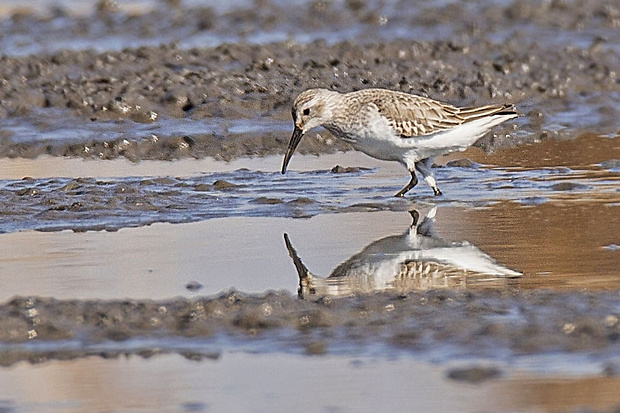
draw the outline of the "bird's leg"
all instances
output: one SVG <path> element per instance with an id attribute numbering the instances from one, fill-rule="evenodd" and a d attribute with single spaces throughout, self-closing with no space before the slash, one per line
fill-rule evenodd
<path id="1" fill-rule="evenodd" d="M 409 183 L 401 190 L 396 194 L 395 193 L 395 197 L 402 197 L 410 190 L 414 187 L 415 187 L 418 181 L 415 170 L 410 171 L 411 175 L 411 179 Z"/>
<path id="2" fill-rule="evenodd" d="M 429 185 L 433 189 L 435 196 L 443 195 L 442 194 L 438 187 L 432 171 L 431 166 L 433 161 L 432 158 L 427 158 L 422 160 L 415 163 L 415 169 L 421 173 L 424 179 Z"/>

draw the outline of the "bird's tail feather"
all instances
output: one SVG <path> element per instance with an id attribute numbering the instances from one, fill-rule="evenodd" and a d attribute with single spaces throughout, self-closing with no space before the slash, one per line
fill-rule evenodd
<path id="1" fill-rule="evenodd" d="M 457 115 L 463 118 L 466 122 L 471 121 L 485 117 L 496 115 L 503 115 L 513 117 L 519 116 L 513 104 L 505 104 L 503 105 L 490 105 L 475 107 L 471 107 L 461 108 Z"/>

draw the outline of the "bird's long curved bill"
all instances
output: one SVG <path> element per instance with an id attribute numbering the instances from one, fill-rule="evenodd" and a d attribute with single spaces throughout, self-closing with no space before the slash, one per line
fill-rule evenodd
<path id="1" fill-rule="evenodd" d="M 294 131 L 292 135 L 284 158 L 282 167 L 281 172 L 283 174 L 285 173 L 289 162 L 296 148 L 303 137 L 303 132 L 301 128 L 295 127 Z"/>

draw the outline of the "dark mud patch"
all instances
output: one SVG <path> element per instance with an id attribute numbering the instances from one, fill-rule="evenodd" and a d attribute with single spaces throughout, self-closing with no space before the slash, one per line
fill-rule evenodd
<path id="1" fill-rule="evenodd" d="M 585 351 L 604 359 L 618 354 L 620 331 L 617 291 L 593 293 L 561 293 L 545 291 L 485 290 L 468 292 L 445 290 L 441 291 L 413 292 L 404 295 L 374 294 L 335 299 L 325 297 L 315 300 L 300 300 L 286 292 L 270 292 L 263 295 L 248 295 L 233 291 L 211 298 L 152 301 L 147 300 L 99 301 L 60 300 L 38 297 L 18 297 L 0 305 L 0 359 L 4 366 L 33 357 L 40 361 L 48 358 L 79 357 L 97 352 L 114 342 L 114 352 L 139 352 L 149 348 L 177 352 L 212 352 L 212 345 L 223 340 L 232 348 L 249 344 L 255 349 L 316 354 L 338 353 L 356 348 L 368 350 L 379 346 L 394 354 L 431 354 L 444 360 L 454 357 L 473 356 L 489 358 L 551 353 L 577 354 Z M 458 378 L 473 381 L 489 378 L 489 374 L 457 373 Z"/>
<path id="2" fill-rule="evenodd" d="M 556 191 L 565 191 L 582 190 L 588 188 L 584 185 L 572 182 L 559 182 L 561 183 L 554 184 L 551 186 L 551 190 Z"/>
<path id="3" fill-rule="evenodd" d="M 467 158 L 459 158 L 461 159 L 457 159 L 449 161 L 444 165 L 448 167 L 469 168 L 474 168 L 480 166 L 480 165 L 473 161 Z"/>
<path id="4" fill-rule="evenodd" d="M 282 199 L 278 198 L 263 197 L 259 197 L 251 201 L 250 202 L 258 204 L 271 205 L 273 205 L 280 204 L 284 202 Z"/>
<path id="5" fill-rule="evenodd" d="M 492 367 L 472 367 L 468 368 L 456 368 L 451 370 L 447 373 L 447 377 L 453 380 L 467 382 L 475 384 L 481 383 L 488 380 L 493 379 L 499 378 L 502 374 L 500 370 L 496 368 Z"/>
<path id="6" fill-rule="evenodd" d="M 339 165 L 335 165 L 331 170 L 332 173 L 336 174 L 357 172 L 366 171 L 370 170 L 370 168 L 358 167 L 344 167 Z"/>

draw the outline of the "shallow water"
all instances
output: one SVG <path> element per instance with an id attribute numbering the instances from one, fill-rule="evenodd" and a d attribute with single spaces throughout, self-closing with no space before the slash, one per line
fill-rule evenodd
<path id="1" fill-rule="evenodd" d="M 182 166 L 151 164 L 154 169 L 135 167 L 136 172 L 154 176 L 118 176 L 110 178 L 97 177 L 93 172 L 107 174 L 99 167 L 88 171 L 89 163 L 80 164 L 85 173 L 75 178 L 36 170 L 38 162 L 10 165 L 9 175 L 16 176 L 13 169 L 18 168 L 24 179 L 0 181 L 0 205 L 5 205 L 4 213 L 0 215 L 0 232 L 7 233 L 29 229 L 52 231 L 70 229 L 75 231 L 94 230 L 115 230 L 161 222 L 181 223 L 234 216 L 277 217 L 308 217 L 325 213 L 360 211 L 405 211 L 422 206 L 491 206 L 499 202 L 507 201 L 524 205 L 588 203 L 613 207 L 617 204 L 619 150 L 613 138 L 585 135 L 572 142 L 551 141 L 531 146 L 524 146 L 487 155 L 471 150 L 463 154 L 486 164 L 502 164 L 499 168 L 468 162 L 463 167 L 447 165 L 435 171 L 444 195 L 437 199 L 423 182 L 412 191 L 410 197 L 400 199 L 392 197 L 407 180 L 406 172 L 397 164 L 375 161 L 358 154 L 347 154 L 320 160 L 294 158 L 289 172 L 285 175 L 278 173 L 280 158 L 249 161 L 248 166 L 260 165 L 260 171 L 247 168 L 232 169 L 222 164 L 186 163 Z M 361 165 L 346 173 L 335 173 L 321 167 L 335 158 L 347 165 Z M 158 174 L 166 168 L 191 174 L 187 176 L 162 176 Z M 221 165 L 221 172 L 196 173 L 196 168 L 217 169 Z M 62 162 L 44 162 L 48 167 L 61 168 Z M 583 152 L 583 146 L 595 146 L 597 150 Z M 71 177 L 78 174 L 64 167 Z M 562 160 L 557 159 L 560 145 Z M 243 162 L 237 162 L 234 166 L 243 166 Z"/>
<path id="2" fill-rule="evenodd" d="M 376 411 L 388 408 L 392 411 L 409 411 L 413 406 L 421 411 L 461 412 L 466 411 L 570 411 L 586 404 L 594 409 L 610 409 L 617 400 L 615 393 L 619 384 L 617 378 L 541 377 L 535 380 L 516 374 L 483 386 L 467 385 L 447 378 L 441 368 L 410 359 L 386 361 L 349 357 L 328 357 L 312 358 L 288 355 L 255 355 L 244 353 L 229 353 L 215 360 L 192 361 L 176 355 L 143 359 L 136 357 L 105 360 L 95 358 L 51 363 L 37 367 L 22 365 L 3 371 L 0 378 L 0 407 L 14 412 L 151 411 L 180 411 L 195 412 L 243 410 L 274 412 L 301 410 L 309 412 L 340 411 Z"/>
<path id="3" fill-rule="evenodd" d="M 36 178 L 1 181 L 0 200 L 11 206 L 0 220 L 4 250 L 0 265 L 5 274 L 20 274 L 19 278 L 6 278 L 1 290 L 4 299 L 16 294 L 77 298 L 162 298 L 191 293 L 184 286 L 193 280 L 204 286 L 200 293 L 212 294 L 232 288 L 254 293 L 272 289 L 296 290 L 297 286 L 283 239 L 285 232 L 312 272 L 326 277 L 335 267 L 376 240 L 406 232 L 412 220 L 407 211 L 416 209 L 423 214 L 438 205 L 435 227 L 442 238 L 452 241 L 466 240 L 505 265 L 527 274 L 512 284 L 527 288 L 618 288 L 618 188 L 619 182 L 614 139 L 591 136 L 568 142 L 549 142 L 488 155 L 472 149 L 465 154 L 479 162 L 502 164 L 502 168 L 482 166 L 438 168 L 437 174 L 445 195 L 439 198 L 433 197 L 429 188 L 420 184 L 407 199 L 391 198 L 404 171 L 398 166 L 353 153 L 320 157 L 294 157 L 293 171 L 284 176 L 276 172 L 281 158 L 241 160 L 228 164 L 206 161 L 131 164 L 125 161 L 111 161 L 112 168 L 97 162 L 55 159 L 5 161 L 4 177 L 32 176 Z M 335 175 L 327 169 L 337 160 L 350 165 L 367 165 L 373 169 Z M 218 179 L 238 186 L 218 189 L 213 185 Z M 582 152 L 583 146 L 596 147 L 597 151 Z M 151 224 L 159 222 L 186 223 L 181 225 Z M 147 224 L 141 229 L 123 229 Z M 108 232 L 80 232 L 91 229 Z M 561 146 L 562 160 L 556 158 Z"/>
<path id="4" fill-rule="evenodd" d="M 408 212 L 352 213 L 321 215 L 309 219 L 295 220 L 285 218 L 249 217 L 221 218 L 183 225 L 156 224 L 136 229 L 124 229 L 114 232 L 22 232 L 4 234 L 0 270 L 7 275 L 0 283 L 1 300 L 17 295 L 88 299 L 162 299 L 182 295 L 191 297 L 197 294 L 186 289 L 187 283 L 196 282 L 202 286 L 198 293 L 212 295 L 232 288 L 251 293 L 282 289 L 297 292 L 298 281 L 282 235 L 286 232 L 302 260 L 313 273 L 323 277 L 368 245 L 387 237 L 406 233 L 412 221 Z M 505 202 L 483 208 L 439 207 L 435 227 L 438 237 L 452 241 L 467 241 L 505 266 L 525 273 L 521 279 L 510 280 L 510 285 L 522 288 L 564 288 L 613 289 L 620 288 L 617 228 L 617 212 L 614 207 L 594 204 L 561 206 L 544 204 L 527 207 Z M 504 286 L 506 281 L 492 277 L 477 280 L 470 275 L 468 284 L 457 283 L 468 288 Z M 373 254 L 395 254 L 388 249 Z M 441 288 L 442 284 L 438 282 L 427 287 Z"/>

